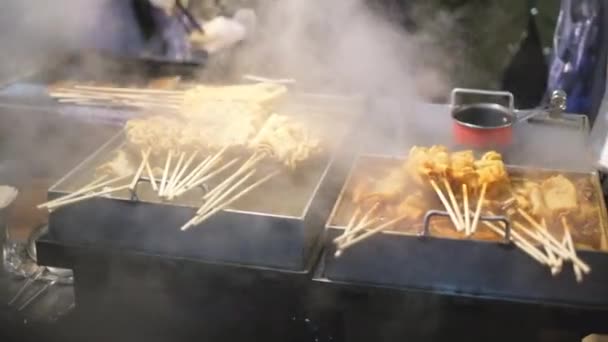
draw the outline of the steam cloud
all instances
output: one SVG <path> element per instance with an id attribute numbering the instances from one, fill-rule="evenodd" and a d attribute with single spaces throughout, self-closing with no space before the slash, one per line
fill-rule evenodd
<path id="1" fill-rule="evenodd" d="M 299 86 L 343 93 L 363 93 L 367 95 L 381 95 L 401 98 L 422 96 L 426 98 L 434 98 L 448 94 L 450 87 L 447 75 L 453 65 L 429 35 L 422 33 L 408 34 L 403 27 L 384 16 L 378 11 L 374 11 L 362 0 L 321 1 L 301 0 L 266 1 L 257 12 L 260 16 L 258 34 L 240 57 L 240 67 L 249 71 L 253 70 L 266 76 L 287 77 L 296 79 Z M 450 26 L 449 16 L 439 15 L 435 25 Z"/>

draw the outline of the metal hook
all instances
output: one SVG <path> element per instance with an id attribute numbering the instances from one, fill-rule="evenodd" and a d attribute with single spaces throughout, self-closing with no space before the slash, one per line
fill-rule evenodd
<path id="1" fill-rule="evenodd" d="M 480 216 L 479 219 L 481 221 L 486 221 L 503 222 L 505 231 L 504 242 L 508 244 L 511 243 L 511 227 L 509 219 L 507 217 L 494 215 L 495 216 Z M 421 233 L 421 237 L 428 237 L 430 232 L 430 221 L 432 217 L 436 216 L 447 217 L 451 217 L 447 211 L 435 210 L 428 210 L 424 217 L 423 224 L 423 229 Z"/>

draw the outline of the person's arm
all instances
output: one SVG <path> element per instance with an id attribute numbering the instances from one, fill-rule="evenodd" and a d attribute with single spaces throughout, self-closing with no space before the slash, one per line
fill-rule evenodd
<path id="1" fill-rule="evenodd" d="M 237 11 L 233 17 L 229 18 L 222 16 L 218 16 L 207 22 L 203 26 L 203 32 L 193 31 L 190 35 L 190 42 L 193 47 L 207 51 L 211 55 L 223 50 L 227 49 L 246 39 L 249 34 L 254 30 L 256 23 L 256 17 L 254 11 L 247 9 L 243 9 Z"/>

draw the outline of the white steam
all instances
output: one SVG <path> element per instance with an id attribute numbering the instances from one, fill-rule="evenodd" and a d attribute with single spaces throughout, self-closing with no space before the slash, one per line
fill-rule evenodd
<path id="1" fill-rule="evenodd" d="M 405 29 L 370 9 L 363 0 L 282 0 L 265 3 L 258 11 L 260 15 L 260 30 L 240 56 L 240 66 L 248 71 L 261 73 L 265 76 L 295 78 L 299 84 L 308 88 L 399 97 L 414 97 L 418 94 L 428 98 L 442 96 L 448 93 L 450 86 L 446 76 L 451 66 L 450 60 L 426 34 L 407 34 Z M 436 25 L 448 25 L 450 21 L 445 19 Z"/>

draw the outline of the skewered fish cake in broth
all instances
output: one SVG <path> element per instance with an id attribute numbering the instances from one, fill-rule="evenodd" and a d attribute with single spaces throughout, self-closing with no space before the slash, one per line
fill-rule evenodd
<path id="1" fill-rule="evenodd" d="M 311 132 L 301 124 L 284 115 L 272 114 L 254 138 L 250 142 L 248 147 L 268 154 L 289 168 L 294 169 L 298 163 L 307 159 L 313 154 L 321 151 L 320 141 L 317 138 L 312 136 Z"/>
<path id="2" fill-rule="evenodd" d="M 543 193 L 543 198 L 546 205 L 549 210 L 554 211 L 570 210 L 578 208 L 577 197 L 577 193 L 576 188 L 572 182 L 561 174 L 547 179 L 540 185 Z"/>

